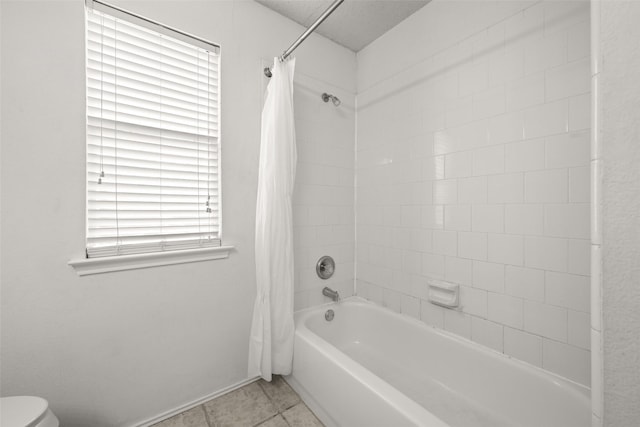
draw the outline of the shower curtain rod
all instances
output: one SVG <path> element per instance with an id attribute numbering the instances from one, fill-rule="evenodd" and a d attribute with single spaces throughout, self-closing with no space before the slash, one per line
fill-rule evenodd
<path id="1" fill-rule="evenodd" d="M 284 61 L 323 21 L 345 0 L 335 0 L 323 13 L 305 32 L 301 34 L 295 42 L 279 57 L 280 61 Z M 270 78 L 272 75 L 270 68 L 266 67 L 264 70 L 265 75 Z"/>

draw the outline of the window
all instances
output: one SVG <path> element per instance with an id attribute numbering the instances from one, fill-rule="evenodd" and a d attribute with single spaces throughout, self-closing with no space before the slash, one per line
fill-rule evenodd
<path id="1" fill-rule="evenodd" d="M 219 85 L 219 47 L 204 41 L 96 1 L 87 2 L 87 258 L 220 246 L 221 216 L 220 196 Z"/>

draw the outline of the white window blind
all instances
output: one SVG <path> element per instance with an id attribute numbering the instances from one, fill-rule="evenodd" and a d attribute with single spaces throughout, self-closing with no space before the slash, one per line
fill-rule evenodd
<path id="1" fill-rule="evenodd" d="M 219 48 L 194 38 L 97 2 L 89 2 L 87 12 L 87 258 L 216 246 L 220 246 L 221 215 L 220 198 L 219 91 Z"/>

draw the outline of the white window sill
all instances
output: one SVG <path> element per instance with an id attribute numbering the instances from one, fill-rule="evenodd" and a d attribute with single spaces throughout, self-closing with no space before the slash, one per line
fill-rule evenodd
<path id="1" fill-rule="evenodd" d="M 229 254 L 234 248 L 233 246 L 218 247 L 170 251 L 107 257 L 74 259 L 67 263 L 74 268 L 79 276 L 153 267 L 160 266 L 204 261 L 222 259 L 228 258 Z"/>

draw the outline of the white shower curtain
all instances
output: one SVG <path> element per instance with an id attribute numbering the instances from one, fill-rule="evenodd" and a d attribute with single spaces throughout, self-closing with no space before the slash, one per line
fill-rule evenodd
<path id="1" fill-rule="evenodd" d="M 290 374 L 292 367 L 294 327 L 293 314 L 294 263 L 293 254 L 292 196 L 297 161 L 294 123 L 293 100 L 293 79 L 295 58 L 281 62 L 275 57 L 262 115 L 262 122 L 256 218 L 255 248 L 257 293 L 254 308 L 249 351 L 249 377 L 260 376 L 270 382 L 273 374 Z"/>

